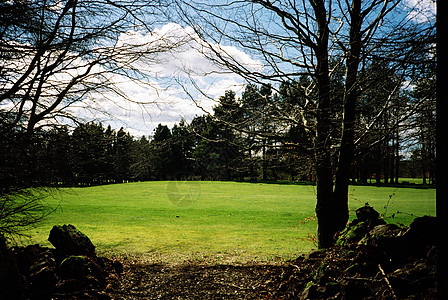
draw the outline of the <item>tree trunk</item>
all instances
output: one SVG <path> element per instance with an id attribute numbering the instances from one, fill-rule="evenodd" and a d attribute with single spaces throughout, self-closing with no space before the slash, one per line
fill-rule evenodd
<path id="1" fill-rule="evenodd" d="M 267 166 L 268 168 L 266 153 L 266 138 L 263 137 L 262 140 L 262 179 L 263 181 L 267 181 L 268 180 L 267 173 Z"/>
<path id="2" fill-rule="evenodd" d="M 341 145 L 339 151 L 339 156 L 336 175 L 334 198 L 334 213 L 338 216 L 334 226 L 334 232 L 344 229 L 348 220 L 348 193 L 350 169 L 352 163 L 354 152 L 354 137 L 355 127 L 356 105 L 358 94 L 357 82 L 358 68 L 360 59 L 361 47 L 361 37 L 360 32 L 362 20 L 361 15 L 361 0 L 353 0 L 350 15 L 351 19 L 350 30 L 350 48 L 348 52 L 346 67 L 346 77 L 344 98 L 343 117 Z"/>
<path id="3" fill-rule="evenodd" d="M 399 150 L 400 146 L 399 141 L 399 128 L 397 127 L 396 131 L 396 135 L 395 156 L 395 183 L 398 184 L 399 182 L 399 165 L 400 159 Z"/>
<path id="4" fill-rule="evenodd" d="M 338 217 L 333 214 L 334 210 L 333 195 L 333 179 L 331 159 L 331 120 L 330 83 L 328 59 L 328 41 L 329 31 L 326 18 L 325 2 L 316 0 L 314 9 L 318 25 L 318 41 L 315 49 L 317 65 L 316 68 L 316 74 L 318 89 L 318 103 L 316 117 L 316 135 L 314 140 L 316 171 L 316 189 L 317 193 L 316 212 L 318 223 L 318 248 L 327 248 L 333 245 L 334 227 L 334 218 Z"/>
<path id="5" fill-rule="evenodd" d="M 333 178 L 331 161 L 330 142 L 330 121 L 328 117 L 329 111 L 323 107 L 319 107 L 317 114 L 317 121 L 315 143 L 316 182 L 317 199 L 316 206 L 316 213 L 318 221 L 318 248 L 327 248 L 333 245 L 334 227 L 333 221 L 337 216 L 333 214 L 334 210 L 333 193 Z"/>

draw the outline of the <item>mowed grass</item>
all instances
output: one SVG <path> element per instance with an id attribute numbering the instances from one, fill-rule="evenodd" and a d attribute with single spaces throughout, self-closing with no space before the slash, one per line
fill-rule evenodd
<path id="1" fill-rule="evenodd" d="M 246 183 L 224 182 L 169 182 L 145 182 L 109 185 L 83 188 L 65 188 L 57 191 L 45 201 L 51 206 L 58 209 L 32 233 L 32 240 L 27 242 L 48 245 L 47 237 L 54 224 L 72 224 L 90 237 L 100 253 L 112 255 L 136 255 L 150 260 L 172 262 L 190 260 L 222 262 L 271 261 L 293 258 L 316 247 L 312 240 L 316 235 L 317 221 L 313 218 L 315 206 L 315 187 L 311 185 Z M 396 188 L 365 186 L 352 186 L 350 190 L 350 209 L 354 210 L 367 202 L 383 214 L 387 205 L 387 216 L 400 211 L 394 218 L 388 218 L 389 222 L 409 224 L 415 216 L 435 215 L 435 189 Z M 352 219 L 355 212 L 351 212 Z"/>

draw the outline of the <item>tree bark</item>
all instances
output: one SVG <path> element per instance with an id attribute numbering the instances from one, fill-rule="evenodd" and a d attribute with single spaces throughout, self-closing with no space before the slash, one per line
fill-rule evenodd
<path id="1" fill-rule="evenodd" d="M 333 212 L 334 208 L 333 197 L 333 179 L 331 159 L 331 118 L 330 83 L 328 57 L 328 41 L 329 31 L 326 18 L 326 11 L 324 1 L 316 1 L 314 9 L 318 26 L 318 37 L 315 50 L 317 63 L 316 70 L 316 74 L 318 89 L 318 101 L 316 117 L 316 135 L 314 141 L 315 148 L 316 178 L 316 189 L 317 193 L 316 212 L 318 223 L 318 229 L 317 231 L 319 248 L 327 248 L 333 245 L 333 225 L 334 217 Z"/>
<path id="2" fill-rule="evenodd" d="M 336 221 L 334 225 L 335 232 L 342 230 L 345 227 L 348 220 L 348 191 L 350 170 L 354 154 L 354 142 L 356 106 L 358 95 L 357 80 L 361 49 L 361 33 L 360 35 L 362 21 L 361 14 L 361 0 L 353 0 L 350 12 L 351 25 L 350 23 L 350 46 L 347 59 L 346 68 L 346 80 L 344 98 L 342 132 L 341 145 L 339 151 L 339 157 L 337 167 L 334 195 L 334 202 L 335 200 L 334 210 Z"/>

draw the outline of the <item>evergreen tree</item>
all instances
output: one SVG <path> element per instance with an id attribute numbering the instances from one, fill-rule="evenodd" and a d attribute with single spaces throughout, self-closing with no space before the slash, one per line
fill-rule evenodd
<path id="1" fill-rule="evenodd" d="M 132 163 L 132 156 L 133 138 L 130 134 L 125 132 L 123 128 L 120 128 L 116 135 L 116 137 L 113 146 L 114 155 L 113 164 L 113 177 L 116 182 L 123 182 L 130 179 L 130 167 Z"/>
<path id="2" fill-rule="evenodd" d="M 165 125 L 159 124 L 154 130 L 154 134 L 151 143 L 151 150 L 152 154 L 151 159 L 151 163 L 153 167 L 153 173 L 156 179 L 161 180 L 171 179 L 174 172 L 174 167 L 172 159 L 173 154 L 172 149 L 170 143 L 171 136 L 171 132 L 169 128 Z"/>
<path id="3" fill-rule="evenodd" d="M 192 134 L 189 132 L 184 120 L 181 120 L 178 125 L 176 123 L 171 130 L 171 141 L 172 161 L 174 172 L 173 176 L 177 179 L 184 179 L 188 178 L 192 176 L 193 158 L 193 149 L 194 143 Z"/>
<path id="4" fill-rule="evenodd" d="M 132 158 L 132 163 L 130 166 L 130 177 L 134 180 L 141 181 L 145 181 L 153 179 L 152 176 L 151 154 L 151 149 L 149 140 L 143 135 L 140 139 L 133 142 L 131 154 Z"/>
<path id="5" fill-rule="evenodd" d="M 90 122 L 91 123 L 81 124 L 73 131 L 72 138 L 72 157 L 71 161 L 72 165 L 73 175 L 75 182 L 83 184 L 99 184 L 106 183 L 113 171 L 113 159 L 108 151 L 113 144 L 113 140 L 108 139 L 105 134 L 103 124 Z"/>

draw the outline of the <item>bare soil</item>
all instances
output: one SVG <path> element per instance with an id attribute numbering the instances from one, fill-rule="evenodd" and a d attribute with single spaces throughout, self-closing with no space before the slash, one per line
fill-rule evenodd
<path id="1" fill-rule="evenodd" d="M 109 284 L 105 294 L 112 299 L 406 299 L 410 298 L 423 299 L 436 299 L 436 270 L 434 262 L 427 258 L 410 261 L 398 271 L 393 272 L 380 264 L 373 263 L 369 253 L 337 249 L 317 251 L 292 261 L 277 265 L 271 264 L 223 265 L 185 263 L 177 265 L 153 264 L 129 260 L 122 261 L 124 272 Z"/>
<path id="2" fill-rule="evenodd" d="M 290 266 L 266 265 L 203 265 L 187 264 L 183 265 L 143 264 L 125 264 L 124 272 L 119 283 L 110 294 L 114 299 L 275 299 L 285 298 L 279 292 L 280 286 L 286 278 L 290 276 L 291 270 Z"/>
<path id="3" fill-rule="evenodd" d="M 393 262 L 379 251 L 368 247 L 337 247 L 323 251 L 315 251 L 291 261 L 276 264 L 258 263 L 234 264 L 215 264 L 208 262 L 153 263 L 134 257 L 121 256 L 120 258 L 84 257 L 81 263 L 87 267 L 78 275 L 64 273 L 62 267 L 54 269 L 54 260 L 49 249 L 34 246 L 23 249 L 15 249 L 17 257 L 21 257 L 19 268 L 26 276 L 26 299 L 228 299 L 436 299 L 437 289 L 436 247 L 426 247 L 425 255 L 402 260 L 398 263 Z M 24 259 L 26 252 L 30 258 L 29 267 L 25 268 Z"/>

